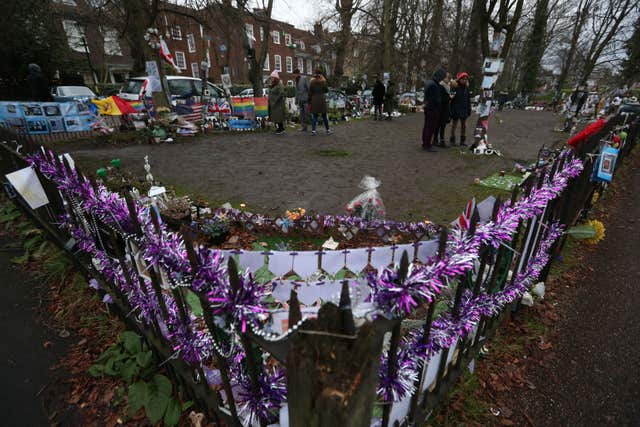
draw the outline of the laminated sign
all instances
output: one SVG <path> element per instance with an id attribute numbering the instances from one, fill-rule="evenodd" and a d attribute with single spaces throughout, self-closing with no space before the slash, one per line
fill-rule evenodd
<path id="1" fill-rule="evenodd" d="M 30 167 L 25 168 L 6 175 L 9 182 L 24 199 L 29 205 L 31 209 L 36 209 L 49 203 L 48 199 L 34 169 Z"/>

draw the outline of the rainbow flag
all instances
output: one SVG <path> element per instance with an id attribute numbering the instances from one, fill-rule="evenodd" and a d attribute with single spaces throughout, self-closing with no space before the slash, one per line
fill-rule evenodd
<path id="1" fill-rule="evenodd" d="M 234 115 L 241 116 L 245 117 L 245 118 L 253 116 L 254 110 L 254 101 L 253 97 L 246 97 L 236 96 L 231 98 L 231 104 Z"/>
<path id="2" fill-rule="evenodd" d="M 267 117 L 268 115 L 268 98 L 266 97 L 254 97 L 255 111 L 255 116 L 258 117 Z"/>
<path id="3" fill-rule="evenodd" d="M 143 102 L 139 100 L 140 101 L 130 101 L 128 102 L 131 107 L 137 112 L 140 112 L 145 110 L 145 106 Z"/>

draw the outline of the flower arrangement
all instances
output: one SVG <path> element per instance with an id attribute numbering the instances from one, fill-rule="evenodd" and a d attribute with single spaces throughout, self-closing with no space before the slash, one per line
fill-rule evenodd
<path id="1" fill-rule="evenodd" d="M 595 230 L 595 235 L 592 237 L 584 240 L 586 243 L 595 245 L 605 237 L 605 226 L 601 221 L 597 220 L 590 220 L 586 223 Z"/>
<path id="2" fill-rule="evenodd" d="M 214 216 L 213 218 L 209 218 L 205 219 L 203 223 L 199 224 L 199 228 L 200 232 L 214 244 L 220 244 L 225 240 L 229 233 L 231 228 L 229 220 L 223 216 Z"/>
<path id="3" fill-rule="evenodd" d="M 291 210 L 287 210 L 285 214 L 286 214 L 287 218 L 293 221 L 297 220 L 301 218 L 305 215 L 306 211 L 304 208 L 296 208 Z"/>

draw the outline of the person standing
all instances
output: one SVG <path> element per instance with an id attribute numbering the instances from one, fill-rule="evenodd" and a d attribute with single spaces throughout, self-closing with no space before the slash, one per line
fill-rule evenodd
<path id="1" fill-rule="evenodd" d="M 285 117 L 285 94 L 283 85 L 279 78 L 279 74 L 277 70 L 274 70 L 270 76 L 271 78 L 269 94 L 268 100 L 270 121 L 276 125 L 275 135 L 281 135 L 285 133 L 284 125 Z"/>
<path id="2" fill-rule="evenodd" d="M 300 131 L 307 132 L 307 115 L 308 111 L 307 111 L 309 100 L 309 80 L 307 76 L 301 75 L 300 70 L 297 68 L 293 70 L 293 74 L 295 79 L 295 89 L 296 87 L 295 101 L 297 105 L 299 110 L 299 114 L 300 122 L 301 126 Z"/>
<path id="3" fill-rule="evenodd" d="M 422 135 L 422 148 L 426 151 L 432 151 L 432 140 L 438 129 L 441 104 L 440 82 L 446 75 L 446 71 L 442 68 L 437 68 L 433 74 L 431 79 L 425 83 L 424 94 L 424 113 L 425 117 Z"/>
<path id="4" fill-rule="evenodd" d="M 380 80 L 378 75 L 376 73 L 375 78 L 375 83 L 373 88 L 372 93 L 374 108 L 374 120 L 382 120 L 382 108 L 385 97 L 385 89 L 384 84 Z"/>
<path id="5" fill-rule="evenodd" d="M 32 100 L 35 101 L 46 102 L 51 100 L 51 95 L 49 91 L 49 87 L 48 80 L 41 71 L 41 67 L 34 63 L 30 63 L 28 66 L 28 74 L 26 79 L 29 86 Z"/>
<path id="6" fill-rule="evenodd" d="M 332 132 L 330 128 L 327 113 L 326 93 L 328 92 L 328 86 L 325 78 L 320 69 L 316 69 L 314 75 L 309 84 L 309 100 L 311 109 L 312 135 L 317 135 L 316 128 L 318 119 L 318 115 L 321 115 L 327 134 L 331 134 Z"/>
<path id="7" fill-rule="evenodd" d="M 441 103 L 439 121 L 438 134 L 434 135 L 434 145 L 436 137 L 439 135 L 439 146 L 446 149 L 445 136 L 446 125 L 450 122 L 450 112 L 451 90 L 450 82 L 452 77 L 450 75 L 447 71 L 445 78 L 440 83 L 440 88 Z"/>
<path id="8" fill-rule="evenodd" d="M 391 121 L 392 117 L 391 115 L 394 107 L 396 92 L 395 85 L 393 81 L 389 80 L 385 91 L 384 104 L 384 111 L 387 115 L 386 119 Z"/>
<path id="9" fill-rule="evenodd" d="M 461 72 L 457 75 L 454 92 L 450 108 L 452 123 L 451 129 L 450 144 L 455 147 L 456 143 L 456 137 L 455 133 L 458 122 L 460 123 L 460 146 L 466 146 L 466 121 L 471 113 L 471 99 L 469 89 L 469 77 L 467 72 Z"/>

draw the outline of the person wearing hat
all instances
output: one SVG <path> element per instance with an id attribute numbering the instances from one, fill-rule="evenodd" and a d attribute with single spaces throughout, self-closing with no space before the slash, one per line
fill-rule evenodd
<path id="1" fill-rule="evenodd" d="M 269 108 L 269 115 L 270 121 L 276 125 L 276 129 L 275 134 L 280 135 L 285 133 L 284 124 L 286 114 L 285 109 L 285 95 L 284 88 L 279 78 L 279 72 L 275 69 L 270 76 L 270 86 L 268 102 Z"/>
<path id="2" fill-rule="evenodd" d="M 434 71 L 431 79 L 425 83 L 424 94 L 424 113 L 425 117 L 422 135 L 422 148 L 426 151 L 432 151 L 432 141 L 438 130 L 440 123 L 440 113 L 442 102 L 440 86 L 440 82 L 445 78 L 446 72 L 443 68 L 439 68 Z"/>
<path id="3" fill-rule="evenodd" d="M 465 72 L 461 72 L 457 74 L 456 82 L 451 86 L 455 89 L 452 90 L 453 94 L 451 101 L 450 109 L 452 122 L 451 129 L 450 144 L 455 147 L 456 143 L 456 137 L 455 132 L 459 121 L 460 125 L 460 146 L 466 146 L 465 137 L 466 139 L 466 121 L 471 113 L 471 99 L 469 89 L 469 75 Z"/>

